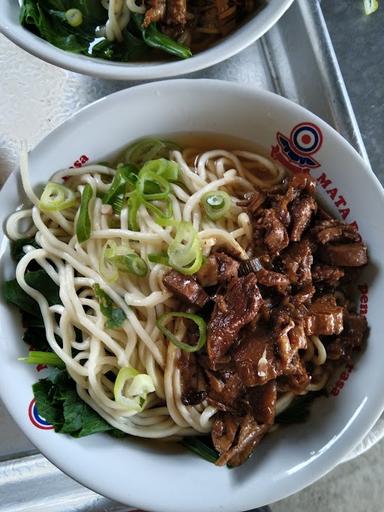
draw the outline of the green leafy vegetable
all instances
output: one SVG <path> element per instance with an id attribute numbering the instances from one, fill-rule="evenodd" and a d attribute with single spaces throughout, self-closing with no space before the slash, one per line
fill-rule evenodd
<path id="1" fill-rule="evenodd" d="M 99 432 L 104 432 L 117 430 L 110 425 L 82 400 L 77 393 L 75 383 L 69 376 L 66 370 L 57 370 L 50 372 L 48 378 L 41 380 L 33 385 L 33 391 L 39 413 L 44 419 L 55 427 L 55 431 L 69 434 L 74 437 L 81 437 L 93 434 Z"/>
<path id="2" fill-rule="evenodd" d="M 35 248 L 39 248 L 39 247 L 34 238 L 30 238 L 26 239 L 22 239 L 14 241 L 11 242 L 10 251 L 11 249 L 11 256 L 16 263 L 18 263 L 25 254 L 25 253 L 23 249 L 25 246 L 32 246 Z"/>
<path id="3" fill-rule="evenodd" d="M 105 25 L 108 19 L 108 12 L 103 7 L 100 1 L 90 0 L 24 0 L 20 9 L 20 23 L 27 29 L 46 40 L 50 43 L 64 50 L 79 54 L 110 60 L 125 62 L 146 59 L 149 51 L 153 52 L 152 48 L 167 52 L 180 58 L 186 58 L 191 56 L 190 50 L 162 33 L 152 23 L 146 30 L 142 25 L 143 17 L 138 15 L 137 19 L 132 19 L 122 33 L 122 40 L 113 42 L 97 35 L 97 29 Z"/>
<path id="4" fill-rule="evenodd" d="M 3 296 L 6 301 L 15 305 L 22 311 L 41 319 L 40 309 L 37 302 L 25 292 L 18 284 L 16 279 L 14 279 L 3 283 Z M 27 272 L 25 275 L 25 280 L 29 286 L 41 292 L 45 297 L 50 305 L 61 304 L 58 287 L 43 269 L 40 270 Z"/>
<path id="5" fill-rule="evenodd" d="M 151 23 L 146 29 L 143 25 L 143 16 L 139 14 L 133 14 L 133 18 L 137 26 L 141 31 L 143 39 L 148 46 L 162 50 L 179 58 L 185 59 L 192 56 L 191 50 L 187 47 L 175 41 L 157 29 L 156 23 Z"/>
<path id="6" fill-rule="evenodd" d="M 208 444 L 209 440 L 205 437 L 194 437 L 185 437 L 181 442 L 182 445 L 188 449 L 201 457 L 209 462 L 214 463 L 218 460 L 219 456 L 218 452 L 214 448 Z"/>
<path id="7" fill-rule="evenodd" d="M 100 309 L 102 313 L 107 319 L 105 326 L 109 329 L 115 329 L 121 327 L 125 320 L 126 316 L 123 310 L 115 305 L 111 298 L 101 288 L 97 283 L 94 287 L 95 293 L 99 300 L 100 305 Z"/>
<path id="8" fill-rule="evenodd" d="M 321 391 L 311 392 L 301 396 L 296 397 L 290 406 L 276 417 L 276 423 L 281 424 L 303 423 L 308 420 L 310 413 L 310 407 L 313 401 L 317 398 L 321 396 L 326 396 L 325 390 L 319 390 Z"/>

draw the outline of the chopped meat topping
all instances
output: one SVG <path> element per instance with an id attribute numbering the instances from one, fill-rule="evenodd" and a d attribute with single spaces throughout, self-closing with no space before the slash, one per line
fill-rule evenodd
<path id="1" fill-rule="evenodd" d="M 247 393 L 246 397 L 250 407 L 252 415 L 259 424 L 267 424 L 271 425 L 274 423 L 277 394 L 277 390 L 276 381 L 269 381 L 267 384 L 250 388 Z"/>
<path id="2" fill-rule="evenodd" d="M 276 356 L 274 341 L 272 335 L 265 329 L 257 328 L 254 330 L 249 330 L 243 331 L 243 335 L 240 344 L 233 354 L 233 358 L 236 366 L 236 369 L 243 383 L 247 387 L 251 387 L 264 384 L 271 380 L 276 378 L 280 373 L 279 362 Z"/>
<path id="3" fill-rule="evenodd" d="M 220 452 L 220 457 L 215 464 L 221 466 L 227 464 L 233 467 L 239 466 L 247 460 L 256 446 L 261 440 L 269 428 L 269 425 L 259 425 L 250 414 L 244 417 L 233 419 L 229 427 L 220 423 L 224 420 L 215 420 L 219 423 L 218 427 L 214 422 L 213 431 L 213 440 L 215 448 Z M 227 450 L 220 451 L 222 445 L 219 441 L 220 437 L 218 433 L 222 430 L 226 435 L 226 441 L 225 445 L 229 445 L 229 439 L 233 436 L 232 442 Z M 234 433 L 234 425 L 239 425 Z"/>
<path id="4" fill-rule="evenodd" d="M 317 203 L 313 196 L 304 196 L 294 202 L 291 209 L 292 229 L 291 228 L 290 240 L 294 242 L 300 241 L 303 234 L 305 230 L 309 225 L 313 215 L 317 210 Z"/>
<path id="5" fill-rule="evenodd" d="M 313 266 L 312 271 L 312 278 L 314 282 L 324 282 L 329 284 L 334 285 L 343 277 L 345 273 L 343 269 L 337 267 L 326 265 L 317 264 Z"/>
<path id="6" fill-rule="evenodd" d="M 265 210 L 262 220 L 262 224 L 265 229 L 264 243 L 270 253 L 275 254 L 280 252 L 289 245 L 289 238 L 286 229 L 281 221 L 277 216 L 275 210 Z"/>
<path id="7" fill-rule="evenodd" d="M 233 279 L 230 283 L 225 295 L 219 295 L 216 299 L 216 305 L 210 321 L 208 325 L 208 336 L 207 345 L 208 355 L 213 368 L 221 356 L 225 355 L 234 342 L 241 328 L 254 319 L 258 312 L 262 303 L 261 295 L 257 285 L 257 278 L 253 273 L 247 276 Z"/>
<path id="8" fill-rule="evenodd" d="M 360 315 L 351 313 L 347 313 L 344 318 L 344 328 L 341 335 L 327 345 L 327 357 L 332 360 L 337 360 L 341 359 L 350 360 L 354 351 L 360 350 L 362 346 L 368 331 L 368 327 L 366 318 Z"/>
<path id="9" fill-rule="evenodd" d="M 288 248 L 283 257 L 283 264 L 291 283 L 302 285 L 312 281 L 311 268 L 313 261 L 313 257 L 310 244 L 308 240 L 302 240 L 301 242 L 295 243 Z"/>
<path id="10" fill-rule="evenodd" d="M 340 306 L 337 306 L 335 298 L 333 295 L 328 295 L 322 297 L 311 304 L 308 311 L 308 315 L 304 319 L 306 335 L 325 335 L 340 334 L 343 329 L 343 316 L 344 308 Z"/>
<path id="11" fill-rule="evenodd" d="M 147 0 L 146 3 L 148 9 L 145 14 L 143 25 L 144 27 L 148 27 L 152 23 L 158 22 L 163 19 L 166 11 L 166 0 Z"/>
<path id="12" fill-rule="evenodd" d="M 235 277 L 238 277 L 238 271 L 240 263 L 226 254 L 218 251 L 217 253 L 210 255 L 202 266 L 197 274 L 197 279 L 200 284 L 205 287 L 215 286 L 216 285 L 230 280 Z"/>
<path id="13" fill-rule="evenodd" d="M 163 280 L 164 285 L 178 298 L 184 302 L 201 308 L 209 301 L 209 296 L 202 287 L 193 277 L 186 276 L 174 270 L 171 270 L 164 275 Z"/>
<path id="14" fill-rule="evenodd" d="M 284 293 L 290 284 L 290 282 L 287 276 L 283 274 L 264 269 L 261 269 L 256 272 L 256 274 L 259 284 L 269 287 L 275 287 L 278 292 Z"/>
<path id="15" fill-rule="evenodd" d="M 166 23 L 170 24 L 185 26 L 187 19 L 187 13 L 186 0 L 167 0 L 167 12 Z"/>
<path id="16" fill-rule="evenodd" d="M 355 243 L 327 244 L 319 250 L 319 255 L 322 261 L 331 265 L 349 267 L 359 267 L 364 265 L 368 262 L 367 255 L 367 248 L 362 242 Z"/>

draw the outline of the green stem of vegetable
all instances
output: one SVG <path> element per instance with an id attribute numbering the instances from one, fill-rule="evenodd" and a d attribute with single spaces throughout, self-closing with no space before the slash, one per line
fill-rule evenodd
<path id="1" fill-rule="evenodd" d="M 83 243 L 89 239 L 91 234 L 91 221 L 89 211 L 89 207 L 91 200 L 93 196 L 93 190 L 90 184 L 86 184 L 83 190 L 81 200 L 80 209 L 76 225 L 76 233 L 79 243 Z"/>
<path id="2" fill-rule="evenodd" d="M 205 345 L 207 337 L 206 331 L 207 333 L 206 323 L 203 318 L 191 313 L 177 312 L 171 312 L 161 315 L 157 321 L 157 325 L 159 329 L 166 337 L 170 341 L 178 348 L 187 352 L 195 352 L 201 349 Z M 199 332 L 199 338 L 197 344 L 194 346 L 190 345 L 179 340 L 165 325 L 174 318 L 184 318 L 193 321 L 197 325 Z"/>
<path id="3" fill-rule="evenodd" d="M 210 447 L 197 437 L 191 437 L 184 437 L 181 442 L 182 445 L 202 458 L 209 462 L 214 463 L 218 460 L 219 456 L 217 451 Z"/>
<path id="4" fill-rule="evenodd" d="M 28 364 L 35 365 L 43 364 L 44 365 L 53 366 L 59 368 L 65 368 L 65 364 L 56 354 L 52 352 L 30 351 L 27 357 L 18 358 L 19 361 L 22 361 Z"/>
<path id="5" fill-rule="evenodd" d="M 138 14 L 133 14 L 133 18 L 142 35 L 144 41 L 148 46 L 162 50 L 177 57 L 185 59 L 192 56 L 191 50 L 187 47 L 173 40 L 158 30 L 155 23 L 151 23 L 147 28 L 143 28 L 143 16 Z"/>

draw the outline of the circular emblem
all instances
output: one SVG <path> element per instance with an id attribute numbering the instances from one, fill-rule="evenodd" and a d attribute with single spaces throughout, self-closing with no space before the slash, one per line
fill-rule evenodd
<path id="1" fill-rule="evenodd" d="M 53 426 L 49 424 L 46 420 L 39 415 L 37 408 L 35 399 L 32 399 L 30 403 L 28 408 L 28 412 L 29 418 L 32 424 L 36 427 L 43 430 L 50 430 L 54 428 Z"/>
<path id="2" fill-rule="evenodd" d="M 293 128 L 290 136 L 292 145 L 295 150 L 299 153 L 306 155 L 310 155 L 315 153 L 319 150 L 321 146 L 323 141 L 323 137 L 320 129 L 315 125 L 311 123 L 302 123 Z"/>

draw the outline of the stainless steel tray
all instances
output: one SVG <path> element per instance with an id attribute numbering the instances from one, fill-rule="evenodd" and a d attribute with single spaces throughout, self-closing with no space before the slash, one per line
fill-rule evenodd
<path id="1" fill-rule="evenodd" d="M 318 0 L 297 0 L 277 25 L 259 41 L 238 55 L 207 70 L 193 74 L 195 78 L 208 77 L 248 83 L 283 95 L 307 107 L 336 128 L 357 150 L 364 158 L 368 160 L 357 123 L 350 103 Z M 82 106 L 116 90 L 136 84 L 100 80 L 68 72 L 42 62 L 27 54 L 0 36 L 0 76 L 7 76 L 0 97 L 0 110 L 3 114 L 0 120 L 0 187 L 6 176 L 17 167 L 18 141 L 22 138 L 27 139 L 31 148 L 53 128 Z M 92 511 L 125 511 L 129 509 L 96 494 L 78 484 L 62 473 L 40 455 L 19 430 L 0 403 L 0 512 L 33 511 L 55 512 Z"/>

